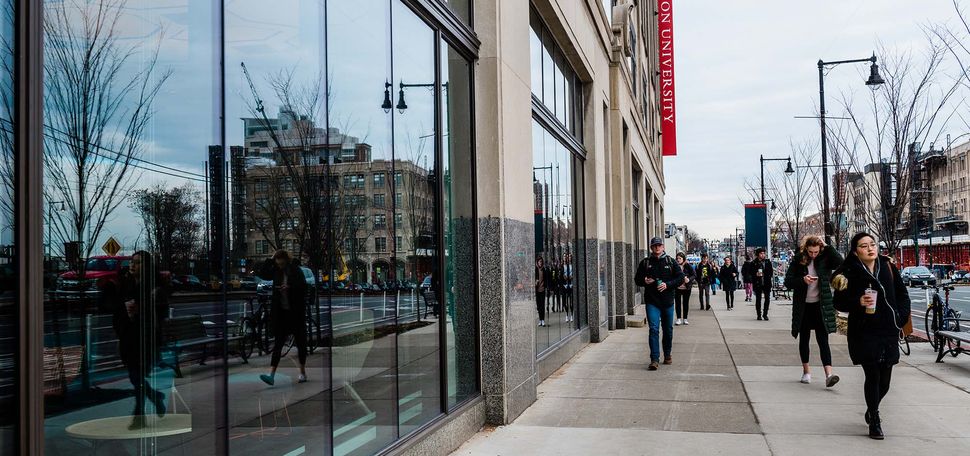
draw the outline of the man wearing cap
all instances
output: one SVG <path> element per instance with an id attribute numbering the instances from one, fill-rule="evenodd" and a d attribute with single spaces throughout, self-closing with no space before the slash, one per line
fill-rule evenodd
<path id="1" fill-rule="evenodd" d="M 674 311 L 674 299 L 676 287 L 683 283 L 684 274 L 681 268 L 674 259 L 666 255 L 663 240 L 655 236 L 650 243 L 651 254 L 639 263 L 634 280 L 636 285 L 644 287 L 643 295 L 650 331 L 649 335 L 650 355 L 651 360 L 648 369 L 655 370 L 659 369 L 660 353 L 660 329 L 663 328 L 663 351 L 664 357 L 663 364 L 672 364 L 671 354 Z"/>

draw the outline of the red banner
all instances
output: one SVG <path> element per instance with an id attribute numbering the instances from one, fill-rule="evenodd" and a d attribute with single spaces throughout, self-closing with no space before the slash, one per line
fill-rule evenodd
<path id="1" fill-rule="evenodd" d="M 675 100 L 674 67 L 673 22 L 672 0 L 658 0 L 659 57 L 660 85 L 661 132 L 662 152 L 664 156 L 676 156 L 676 133 Z"/>

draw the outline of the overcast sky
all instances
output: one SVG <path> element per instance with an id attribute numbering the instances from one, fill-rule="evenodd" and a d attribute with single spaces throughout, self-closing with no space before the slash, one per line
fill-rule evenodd
<path id="1" fill-rule="evenodd" d="M 759 153 L 769 158 L 790 156 L 789 140 L 819 140 L 818 121 L 793 117 L 814 114 L 818 101 L 817 60 L 843 60 L 869 57 L 879 44 L 896 49 L 919 51 L 926 40 L 923 27 L 935 23 L 953 23 L 957 18 L 951 0 L 932 0 L 916 2 L 909 0 L 829 0 L 808 2 L 748 0 L 722 2 L 689 0 L 675 3 L 675 34 L 678 142 L 678 156 L 665 158 L 666 201 L 665 216 L 667 223 L 685 224 L 703 237 L 720 238 L 733 234 L 735 227 L 743 227 L 743 209 L 738 197 L 747 193 L 743 189 L 744 178 L 756 178 L 759 171 Z M 864 78 L 868 75 L 868 65 L 841 65 L 829 73 L 825 83 L 828 115 L 839 116 L 844 110 L 835 102 L 840 92 L 865 94 Z M 766 162 L 766 173 L 782 173 L 784 162 Z"/>

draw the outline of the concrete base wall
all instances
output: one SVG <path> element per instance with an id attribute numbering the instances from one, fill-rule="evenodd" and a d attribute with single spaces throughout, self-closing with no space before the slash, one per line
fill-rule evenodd
<path id="1" fill-rule="evenodd" d="M 486 405 L 484 401 L 479 399 L 454 412 L 445 419 L 414 437 L 407 444 L 407 448 L 389 452 L 393 455 L 416 456 L 448 455 L 477 433 L 485 425 L 485 413 Z"/>

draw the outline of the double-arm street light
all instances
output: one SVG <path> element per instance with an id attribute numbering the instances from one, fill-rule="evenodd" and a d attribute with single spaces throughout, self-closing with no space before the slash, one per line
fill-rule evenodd
<path id="1" fill-rule="evenodd" d="M 790 175 L 795 172 L 790 157 L 782 158 L 765 158 L 763 155 L 759 156 L 760 164 L 761 178 L 760 182 L 761 192 L 761 203 L 766 204 L 765 188 L 764 179 L 764 162 L 769 161 L 786 161 L 787 165 L 785 171 L 784 171 L 786 175 Z"/>
<path id="2" fill-rule="evenodd" d="M 820 59 L 817 63 L 818 67 L 820 100 L 819 106 L 820 110 L 821 154 L 822 181 L 823 187 L 823 208 L 825 240 L 827 244 L 831 244 L 831 239 L 833 232 L 833 227 L 830 220 L 830 211 L 828 183 L 827 145 L 825 120 L 826 116 L 824 90 L 824 70 L 828 67 L 833 67 L 841 64 L 870 62 L 870 75 L 865 84 L 874 90 L 885 81 L 879 74 L 876 56 L 874 54 L 869 58 L 826 62 Z"/>

